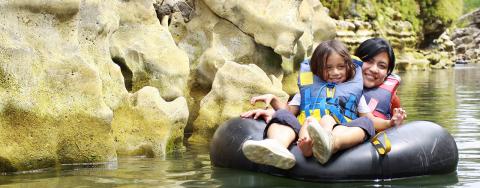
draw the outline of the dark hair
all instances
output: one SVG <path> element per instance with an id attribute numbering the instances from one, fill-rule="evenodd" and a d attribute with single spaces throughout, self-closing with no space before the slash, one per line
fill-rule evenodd
<path id="1" fill-rule="evenodd" d="M 350 80 L 355 74 L 355 66 L 349 54 L 348 50 L 342 42 L 335 40 L 328 40 L 319 44 L 313 53 L 311 59 L 310 66 L 312 73 L 318 76 L 325 81 L 327 80 L 326 69 L 326 64 L 329 57 L 332 53 L 336 53 L 340 55 L 344 59 L 346 67 L 346 81 Z"/>
<path id="2" fill-rule="evenodd" d="M 359 47 L 357 48 L 355 52 L 355 56 L 359 57 L 363 62 L 368 61 L 370 60 L 377 55 L 382 52 L 386 52 L 388 55 L 389 60 L 388 65 L 387 75 L 391 74 L 395 66 L 395 55 L 393 50 L 391 46 L 385 39 L 379 38 L 371 38 L 361 43 Z"/>

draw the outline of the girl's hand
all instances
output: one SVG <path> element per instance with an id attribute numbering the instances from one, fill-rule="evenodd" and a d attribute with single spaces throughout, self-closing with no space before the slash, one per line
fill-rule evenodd
<path id="1" fill-rule="evenodd" d="M 393 115 L 391 119 L 391 124 L 393 125 L 397 125 L 397 126 L 402 124 L 404 120 L 405 119 L 407 118 L 407 114 L 406 111 L 401 108 L 395 108 L 393 112 Z"/>
<path id="2" fill-rule="evenodd" d="M 275 112 L 275 110 L 271 109 L 254 109 L 256 110 L 251 110 L 244 113 L 240 115 L 240 117 L 245 118 L 249 118 L 258 119 L 258 117 L 259 117 L 263 118 L 266 123 L 267 123 L 272 119 L 273 115 Z"/>
<path id="3" fill-rule="evenodd" d="M 276 96 L 272 94 L 263 94 L 265 95 L 256 96 L 251 98 L 250 102 L 253 106 L 257 101 L 261 101 L 265 103 L 267 107 L 269 105 L 270 105 L 272 101 Z"/>

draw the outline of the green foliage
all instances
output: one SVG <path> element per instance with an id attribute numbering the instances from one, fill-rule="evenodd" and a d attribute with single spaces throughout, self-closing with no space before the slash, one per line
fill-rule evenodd
<path id="1" fill-rule="evenodd" d="M 463 13 L 465 13 L 465 14 L 470 12 L 476 9 L 480 8 L 480 0 L 463 0 L 464 4 L 463 9 Z"/>
<path id="2" fill-rule="evenodd" d="M 419 14 L 420 12 L 418 4 L 415 0 L 358 0 L 354 1 L 350 0 L 321 0 L 322 4 L 330 10 L 330 15 L 332 18 L 339 19 L 351 18 L 356 17 L 362 20 L 376 20 L 382 24 L 392 19 L 396 16 L 400 16 L 402 20 L 405 20 L 411 22 L 416 32 L 420 27 L 421 22 L 419 19 Z"/>
<path id="3" fill-rule="evenodd" d="M 323 6 L 327 7 L 330 11 L 329 13 L 331 17 L 337 19 L 341 19 L 346 18 L 344 17 L 348 15 L 348 11 L 349 7 L 353 2 L 350 0 L 320 0 Z"/>
<path id="4" fill-rule="evenodd" d="M 416 33 L 419 39 L 416 45 L 425 46 L 430 43 L 437 37 L 447 28 L 451 26 L 463 13 L 463 9 L 464 5 L 462 0 L 354 0 L 321 0 L 322 4 L 330 10 L 330 16 L 335 19 L 347 19 L 352 18 L 364 21 L 374 22 L 380 32 L 390 29 L 392 21 L 406 21 L 412 24 L 412 32 Z M 471 0 L 478 2 L 480 5 L 480 0 Z"/>
<path id="5" fill-rule="evenodd" d="M 420 12 L 419 7 L 415 0 L 402 0 L 398 1 L 393 1 L 394 3 L 393 2 L 394 9 L 399 11 L 403 17 L 402 18 L 403 20 L 408 21 L 412 23 L 413 29 L 414 31 L 418 31 L 420 27 L 421 21 L 419 17 Z"/>
<path id="6" fill-rule="evenodd" d="M 321 3 L 330 10 L 330 17 L 337 19 L 344 19 L 358 16 L 363 20 L 367 20 L 373 17 L 377 18 L 378 15 L 382 15 L 394 19 L 396 12 L 400 13 L 400 19 L 411 22 L 415 31 L 418 31 L 423 23 L 427 23 L 437 19 L 446 25 L 450 24 L 455 20 L 462 15 L 464 7 L 463 0 L 358 0 L 354 1 L 350 0 L 321 0 Z M 468 5 L 468 10 L 480 7 L 480 0 L 465 0 L 465 9 Z"/>
<path id="7" fill-rule="evenodd" d="M 461 0 L 439 0 L 436 6 L 436 12 L 439 17 L 442 21 L 451 23 L 453 21 L 457 19 L 462 15 L 463 11 L 463 1 Z"/>
<path id="8" fill-rule="evenodd" d="M 442 23 L 446 24 L 451 23 L 455 20 L 462 15 L 463 4 L 462 0 L 418 0 L 418 2 L 420 6 L 421 12 L 421 16 L 425 19 L 438 19 L 443 22 Z"/>

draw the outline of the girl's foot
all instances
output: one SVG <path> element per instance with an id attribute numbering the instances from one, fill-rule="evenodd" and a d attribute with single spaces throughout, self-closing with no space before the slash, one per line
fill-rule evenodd
<path id="1" fill-rule="evenodd" d="M 312 150 L 313 144 L 312 140 L 310 139 L 304 138 L 300 138 L 297 142 L 298 147 L 299 147 L 302 152 L 302 154 L 306 157 L 311 157 L 313 154 Z"/>
<path id="2" fill-rule="evenodd" d="M 307 126 L 307 129 L 308 133 L 313 141 L 313 154 L 316 159 L 322 164 L 325 164 L 329 159 L 331 157 L 334 143 L 333 134 L 329 131 L 328 131 L 321 127 L 319 123 L 315 121 L 311 121 Z"/>
<path id="3" fill-rule="evenodd" d="M 246 158 L 255 163 L 268 165 L 283 169 L 289 169 L 294 166 L 296 161 L 294 155 L 286 148 L 276 141 L 272 139 L 266 139 L 258 141 L 252 140 L 248 140 L 242 145 L 242 150 Z"/>

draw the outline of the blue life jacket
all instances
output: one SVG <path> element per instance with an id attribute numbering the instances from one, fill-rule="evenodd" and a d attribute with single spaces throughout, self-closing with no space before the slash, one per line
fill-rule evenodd
<path id="1" fill-rule="evenodd" d="M 307 117 L 313 116 L 319 120 L 325 115 L 330 115 L 339 123 L 345 123 L 357 118 L 357 110 L 358 102 L 362 96 L 363 86 L 363 81 L 361 65 L 363 63 L 358 60 L 352 58 L 355 64 L 355 74 L 353 78 L 345 82 L 337 84 L 333 83 L 328 83 L 322 80 L 322 79 L 311 72 L 309 60 L 305 60 L 301 63 L 300 68 L 298 82 L 298 86 L 300 90 L 301 99 L 300 108 L 300 113 L 297 118 L 302 126 Z"/>
<path id="2" fill-rule="evenodd" d="M 390 111 L 391 105 L 391 100 L 393 95 L 398 87 L 400 83 L 401 79 L 398 75 L 390 74 L 386 79 L 380 86 L 373 88 L 364 88 L 364 96 L 369 107 L 373 115 L 380 118 L 388 120 L 391 119 L 392 112 Z"/>

